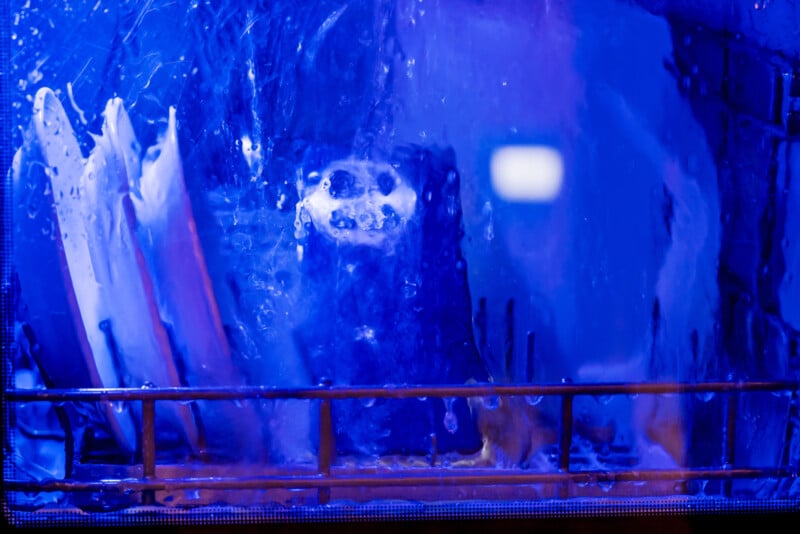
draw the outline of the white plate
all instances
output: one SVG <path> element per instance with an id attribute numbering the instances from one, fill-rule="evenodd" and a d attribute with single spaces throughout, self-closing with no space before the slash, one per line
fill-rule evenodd
<path id="1" fill-rule="evenodd" d="M 39 198 L 54 226 L 52 236 L 35 225 L 20 222 L 18 236 L 26 244 L 16 247 L 23 300 L 27 303 L 33 326 L 46 350 L 45 372 L 65 387 L 141 387 L 148 384 L 165 387 L 180 385 L 168 338 L 159 317 L 151 280 L 134 232 L 135 220 L 128 192 L 127 168 L 101 136 L 88 159 L 83 159 L 75 136 L 60 102 L 51 90 L 43 88 L 36 94 L 33 121 L 34 143 L 41 152 L 43 190 L 49 186 L 52 197 Z M 174 434 L 174 440 L 185 440 L 191 449 L 198 451 L 198 434 L 196 424 L 188 407 L 175 402 L 158 402 L 156 406 L 156 421 L 160 438 Z M 135 445 L 136 429 L 132 429 L 126 408 L 118 405 L 108 411 L 117 441 L 128 451 Z M 15 178 L 15 193 L 24 196 L 29 187 L 20 171 Z M 36 173 L 36 162 L 24 166 L 20 158 L 19 170 L 28 169 L 28 178 Z M 141 405 L 137 402 L 131 406 L 134 414 L 141 418 Z M 18 207 L 17 217 L 21 222 L 26 216 L 24 207 Z"/>
<path id="2" fill-rule="evenodd" d="M 27 133 L 25 145 L 14 155 L 13 180 L 15 206 L 14 259 L 21 286 L 21 299 L 27 310 L 25 318 L 32 326 L 39 348 L 39 361 L 47 384 L 59 388 L 100 387 L 115 387 L 119 385 L 112 354 L 98 325 L 101 320 L 99 313 L 100 289 L 96 281 L 86 241 L 83 200 L 80 190 L 80 182 L 83 171 L 83 159 L 71 127 L 56 96 L 49 89 L 42 89 L 35 95 L 33 126 Z M 123 410 L 119 412 L 106 403 L 101 406 L 111 431 L 122 449 L 129 452 L 136 448 L 136 429 L 129 414 Z"/>
<path id="3" fill-rule="evenodd" d="M 100 288 L 100 314 L 108 323 L 118 351 L 123 385 L 127 387 L 143 387 L 149 384 L 159 387 L 181 387 L 180 375 L 176 366 L 169 339 L 160 317 L 152 280 L 135 232 L 136 224 L 134 209 L 129 193 L 130 184 L 136 177 L 129 174 L 138 172 L 138 156 L 132 130 L 119 132 L 116 116 L 106 115 L 101 136 L 95 136 L 95 146 L 86 162 L 81 183 L 85 199 L 87 238 L 95 277 Z M 199 439 L 197 426 L 189 406 L 176 402 L 161 402 L 156 404 L 157 429 L 160 435 L 173 434 L 176 441 L 182 436 L 196 453 L 199 449 Z M 124 151 L 118 149 L 121 132 L 127 143 Z M 134 410 L 139 414 L 141 406 L 137 403 Z"/>
<path id="4" fill-rule="evenodd" d="M 142 177 L 132 195 L 139 225 L 138 232 L 154 283 L 161 317 L 171 330 L 177 355 L 182 360 L 186 383 L 191 386 L 236 386 L 244 384 L 243 373 L 235 366 L 225 334 L 198 235 L 189 197 L 187 193 L 179 150 L 175 108 L 170 108 L 167 129 L 157 145 L 151 148 L 142 163 Z M 252 404 L 217 401 L 198 402 L 208 449 L 212 454 L 241 458 L 257 459 L 266 451 L 262 419 Z M 128 138 L 133 132 L 121 101 L 110 101 L 106 109 L 106 119 L 116 116 L 116 145 L 121 152 L 136 143 Z"/>

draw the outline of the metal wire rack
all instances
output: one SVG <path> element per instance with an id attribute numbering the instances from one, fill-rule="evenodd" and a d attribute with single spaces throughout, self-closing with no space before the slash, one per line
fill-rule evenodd
<path id="1" fill-rule="evenodd" d="M 141 402 L 141 463 L 131 471 L 139 475 L 95 478 L 69 476 L 59 480 L 5 480 L 6 491 L 39 492 L 105 492 L 140 495 L 141 505 L 154 505 L 156 492 L 173 492 L 185 490 L 303 490 L 316 492 L 316 504 L 330 503 L 332 490 L 351 488 L 421 488 L 516 487 L 543 484 L 552 486 L 554 498 L 571 497 L 569 488 L 574 485 L 626 482 L 637 484 L 652 482 L 720 481 L 723 496 L 730 498 L 732 483 L 738 479 L 796 480 L 800 469 L 785 456 L 780 465 L 765 467 L 739 466 L 734 455 L 738 400 L 743 393 L 766 392 L 787 395 L 797 401 L 798 381 L 691 382 L 558 384 L 542 385 L 481 384 L 461 385 L 409 385 L 386 387 L 359 387 L 323 385 L 303 388 L 245 387 L 213 388 L 183 387 L 179 388 L 55 389 L 11 389 L 4 392 L 3 402 Z M 396 399 L 430 397 L 444 398 L 525 396 L 558 397 L 560 401 L 556 471 L 536 472 L 532 470 L 509 470 L 480 467 L 445 469 L 431 465 L 425 468 L 395 467 L 389 471 L 370 469 L 343 469 L 333 465 L 335 438 L 332 426 L 331 402 L 338 399 Z M 248 399 L 274 400 L 283 399 L 303 399 L 319 402 L 319 447 L 316 466 L 259 472 L 251 469 L 237 474 L 198 475 L 196 470 L 187 473 L 157 465 L 155 423 L 157 403 L 164 401 L 243 401 Z M 580 396 L 693 394 L 719 394 L 724 400 L 722 459 L 719 465 L 701 468 L 585 470 L 576 467 L 570 453 L 573 442 L 573 400 Z"/>

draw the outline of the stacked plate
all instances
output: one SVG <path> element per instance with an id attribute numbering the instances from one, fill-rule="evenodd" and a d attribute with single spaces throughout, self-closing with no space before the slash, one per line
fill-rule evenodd
<path id="1" fill-rule="evenodd" d="M 44 87 L 35 96 L 33 116 L 23 147 L 16 154 L 13 167 L 15 207 L 15 263 L 21 285 L 22 319 L 30 324 L 39 348 L 38 360 L 49 386 L 62 388 L 117 387 L 233 386 L 242 384 L 241 372 L 233 363 L 209 279 L 183 177 L 174 108 L 170 109 L 167 127 L 159 142 L 140 159 L 140 148 L 121 99 L 111 99 L 105 108 L 103 126 L 88 157 L 84 157 L 63 107 L 54 92 Z M 255 406 L 225 401 L 199 401 L 195 404 L 163 401 L 156 402 L 157 447 L 184 445 L 186 452 L 238 459 L 256 459 L 262 455 L 263 427 Z M 122 450 L 135 451 L 141 415 L 140 403 L 102 405 L 102 419 Z"/>

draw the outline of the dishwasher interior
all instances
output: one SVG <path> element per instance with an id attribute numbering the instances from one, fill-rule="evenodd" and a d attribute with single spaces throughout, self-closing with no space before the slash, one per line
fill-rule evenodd
<path id="1" fill-rule="evenodd" d="M 592 516 L 800 510 L 800 417 L 798 395 L 800 319 L 800 7 L 792 1 L 578 0 L 323 0 L 313 3 L 211 0 L 167 1 L 12 0 L 0 7 L 3 140 L 4 512 L 11 524 L 171 524 L 472 517 Z"/>

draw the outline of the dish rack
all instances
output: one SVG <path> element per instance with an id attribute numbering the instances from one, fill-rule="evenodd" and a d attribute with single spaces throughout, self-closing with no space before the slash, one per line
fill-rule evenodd
<path id="1" fill-rule="evenodd" d="M 800 469 L 790 457 L 789 441 L 796 441 L 800 426 L 797 410 L 798 381 L 661 382 L 647 383 L 565 383 L 557 384 L 531 384 L 409 385 L 385 387 L 320 386 L 303 388 L 284 388 L 249 386 L 224 388 L 10 389 L 4 392 L 5 403 L 40 402 L 52 403 L 85 402 L 112 402 L 141 403 L 141 460 L 129 466 L 72 466 L 73 435 L 65 426 L 66 477 L 58 480 L 5 479 L 5 492 L 61 492 L 125 497 L 111 505 L 96 502 L 98 509 L 88 511 L 145 510 L 167 512 L 199 510 L 210 504 L 230 503 L 252 509 L 252 505 L 283 501 L 282 511 L 323 509 L 333 514 L 338 505 L 357 506 L 378 502 L 435 503 L 450 502 L 453 506 L 470 502 L 493 506 L 526 503 L 556 514 L 560 507 L 578 503 L 600 506 L 606 514 L 610 504 L 621 510 L 641 510 L 641 498 L 662 510 L 665 503 L 682 503 L 679 508 L 713 502 L 715 508 L 742 505 L 731 491 L 736 480 L 772 480 L 786 488 L 797 479 Z M 557 443 L 553 451 L 554 469 L 545 472 L 531 469 L 509 469 L 477 465 L 454 467 L 434 450 L 425 459 L 399 458 L 361 467 L 334 457 L 336 448 L 331 415 L 331 402 L 343 399 L 381 399 L 479 397 L 513 397 L 558 398 L 559 406 Z M 574 445 L 574 399 L 583 396 L 691 395 L 718 395 L 723 407 L 722 456 L 719 465 L 676 469 L 625 467 L 608 470 L 582 469 Z M 296 398 L 315 402 L 319 409 L 317 464 L 241 467 L 199 463 L 175 465 L 158 464 L 155 425 L 159 403 L 166 401 L 265 401 Z M 791 396 L 787 440 L 780 465 L 757 467 L 738 464 L 734 451 L 739 397 L 758 392 Z M 762 500 L 761 506 L 800 510 L 795 490 L 785 498 Z M 194 495 L 195 501 L 177 498 L 179 494 Z M 719 491 L 704 491 L 710 480 Z M 28 511 L 34 516 L 43 512 Z"/>

